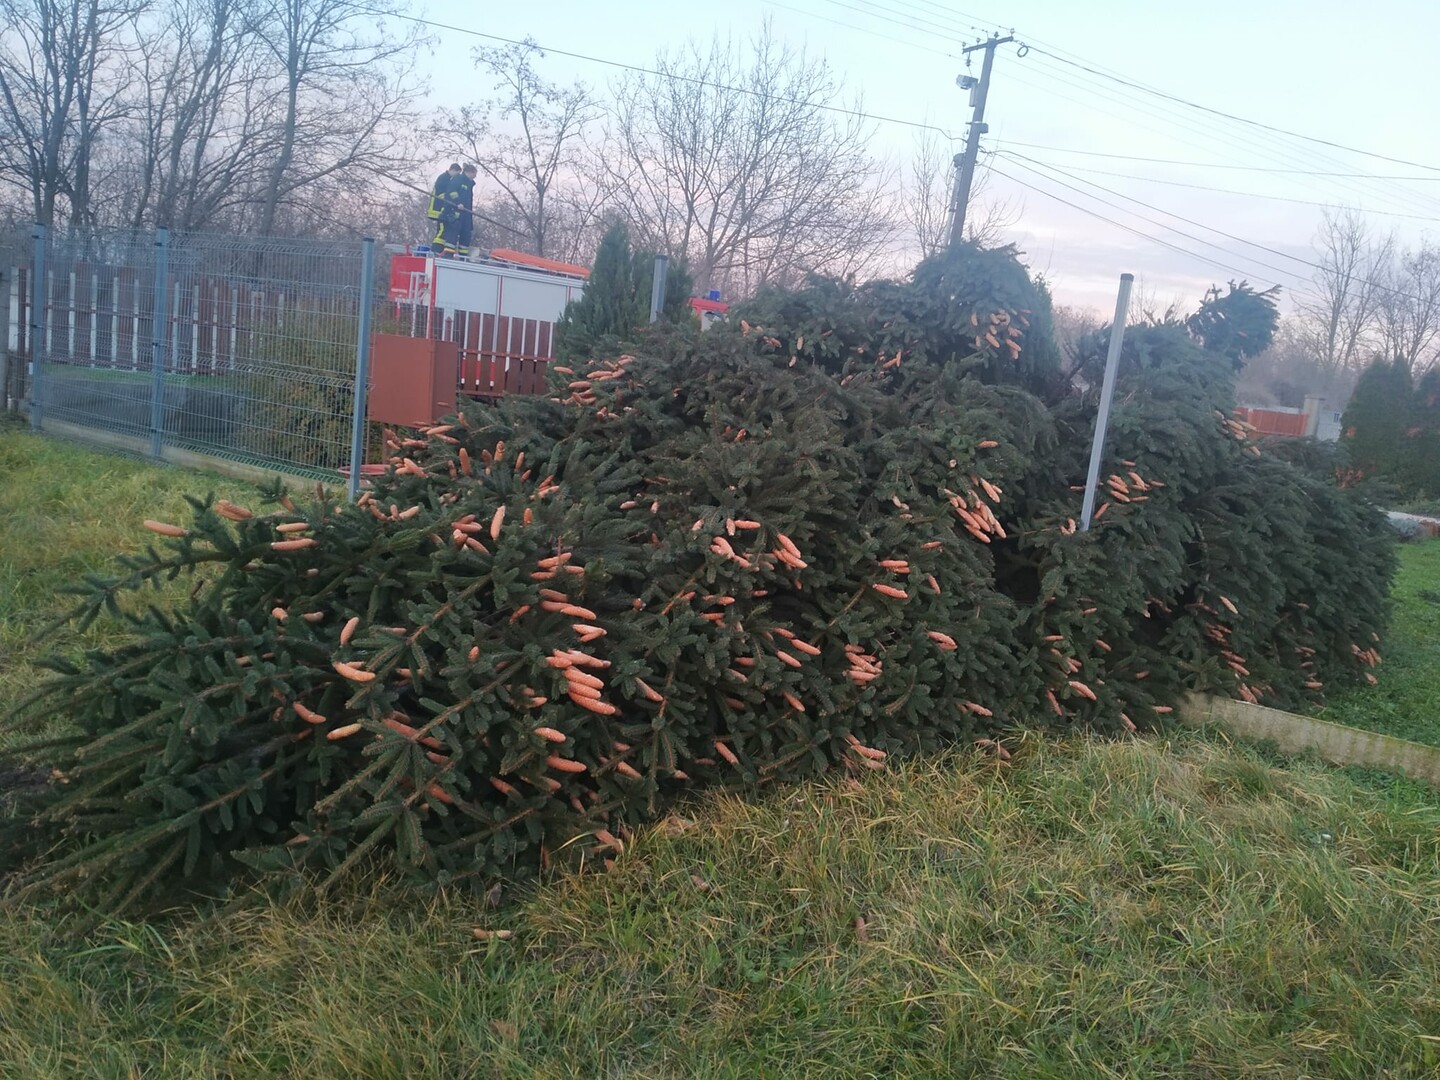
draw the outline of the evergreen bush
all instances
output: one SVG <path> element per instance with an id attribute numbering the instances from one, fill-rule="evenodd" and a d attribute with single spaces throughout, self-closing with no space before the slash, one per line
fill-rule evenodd
<path id="1" fill-rule="evenodd" d="M 1403 362 L 1378 360 L 1363 372 L 1342 418 L 1343 441 L 1358 477 L 1382 484 L 1402 501 L 1440 497 L 1440 368 L 1432 368 L 1416 377 Z"/>

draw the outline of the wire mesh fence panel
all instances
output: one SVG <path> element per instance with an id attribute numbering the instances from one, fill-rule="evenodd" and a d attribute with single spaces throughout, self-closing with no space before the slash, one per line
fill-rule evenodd
<path id="1" fill-rule="evenodd" d="M 34 374 L 28 395 L 33 421 L 43 427 L 46 420 L 67 424 L 72 432 L 143 440 L 153 455 L 170 446 L 333 479 L 337 469 L 349 465 L 358 326 L 362 299 L 360 244 L 142 231 L 48 230 L 24 267 L 29 279 L 16 287 L 22 333 L 17 347 Z M 25 336 L 23 327 L 33 322 L 43 331 Z"/>
<path id="2" fill-rule="evenodd" d="M 322 473 L 328 477 L 349 464 L 357 338 L 361 301 L 360 244 L 187 235 L 171 238 L 170 323 L 173 329 L 168 358 L 166 442 L 207 452 Z"/>
<path id="3" fill-rule="evenodd" d="M 165 330 L 163 319 L 157 319 L 156 238 L 149 232 L 102 232 L 46 230 L 31 259 L 26 302 L 30 334 L 31 384 L 29 394 L 32 422 L 42 427 L 45 420 L 68 425 L 87 433 L 106 433 L 149 440 L 152 424 L 153 370 L 157 336 Z"/>

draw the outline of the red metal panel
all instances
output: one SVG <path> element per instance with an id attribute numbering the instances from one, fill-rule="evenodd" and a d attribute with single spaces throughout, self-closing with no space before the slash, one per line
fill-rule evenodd
<path id="1" fill-rule="evenodd" d="M 480 371 L 479 367 L 482 319 L 478 312 L 466 313 L 464 341 L 461 354 L 461 391 L 478 387 Z"/>
<path id="2" fill-rule="evenodd" d="M 72 281 L 73 267 L 57 268 L 49 273 L 49 317 L 50 335 L 49 344 L 50 356 L 46 359 L 58 362 L 73 362 L 75 357 L 73 336 L 74 324 L 74 297 Z"/>
<path id="3" fill-rule="evenodd" d="M 476 361 L 477 376 L 469 392 L 482 397 L 498 397 L 502 391 L 501 382 L 504 373 L 494 356 L 482 355 Z"/>
<path id="4" fill-rule="evenodd" d="M 390 299 L 400 301 L 415 298 L 421 294 L 417 291 L 426 271 L 426 260 L 424 256 L 402 255 L 394 255 L 391 261 L 389 291 Z"/>
<path id="5" fill-rule="evenodd" d="M 252 329 L 253 323 L 251 313 L 251 294 L 249 288 L 243 285 L 237 287 L 233 304 L 234 354 L 237 359 L 249 354 L 249 347 L 253 337 Z"/>
<path id="6" fill-rule="evenodd" d="M 372 339 L 371 389 L 368 398 L 368 417 L 371 421 L 409 427 L 427 426 L 439 417 L 454 411 L 458 377 L 458 347 L 454 342 L 432 341 L 397 335 L 377 334 Z"/>
<path id="7" fill-rule="evenodd" d="M 231 353 L 232 306 L 234 302 L 234 289 L 227 280 L 217 279 L 215 297 L 214 369 L 217 374 L 229 372 Z"/>
<path id="8" fill-rule="evenodd" d="M 512 358 L 507 375 L 507 392 L 524 395 L 535 395 L 543 392 L 545 385 L 544 377 L 545 363 L 533 357 Z"/>

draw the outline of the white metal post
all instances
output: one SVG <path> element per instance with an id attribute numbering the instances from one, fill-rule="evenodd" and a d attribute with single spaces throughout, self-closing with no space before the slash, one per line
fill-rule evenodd
<path id="1" fill-rule="evenodd" d="M 351 502 L 358 497 L 365 446 L 367 419 L 368 372 L 370 357 L 370 329 L 374 290 L 373 286 L 375 251 L 375 239 L 367 237 L 363 240 L 357 335 L 350 469 L 347 490 Z"/>
<path id="2" fill-rule="evenodd" d="M 1098 479 L 1108 424 L 1128 310 L 1130 293 L 1134 278 L 1132 274 L 1126 273 L 1121 276 L 1109 346 L 1082 510 L 1081 531 L 1088 531 L 1092 522 Z"/>

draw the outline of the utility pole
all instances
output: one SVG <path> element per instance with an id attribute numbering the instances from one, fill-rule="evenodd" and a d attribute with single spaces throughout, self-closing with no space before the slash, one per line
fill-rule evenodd
<path id="1" fill-rule="evenodd" d="M 963 238 L 966 212 L 978 157 L 980 136 L 989 130 L 983 119 L 996 47 L 1014 40 L 1013 34 L 1002 38 L 993 35 L 983 43 L 967 47 L 962 52 L 967 55 L 982 48 L 985 52 L 981 75 L 977 84 L 972 76 L 964 75 L 957 77 L 957 84 L 971 91 L 973 112 L 964 152 L 953 159 L 957 174 L 952 205 L 952 223 L 950 246 L 956 246 Z"/>

